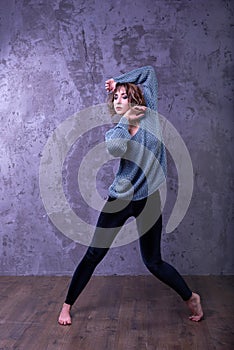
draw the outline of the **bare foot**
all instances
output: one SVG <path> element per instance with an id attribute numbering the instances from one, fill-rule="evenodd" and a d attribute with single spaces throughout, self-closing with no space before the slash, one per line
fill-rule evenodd
<path id="1" fill-rule="evenodd" d="M 71 323 L 70 309 L 71 311 L 71 305 L 64 303 L 58 319 L 58 323 L 61 325 L 71 325 L 72 321 Z"/>
<path id="2" fill-rule="evenodd" d="M 200 297 L 198 294 L 192 292 L 192 295 L 190 299 L 186 302 L 189 308 L 192 312 L 192 315 L 188 318 L 191 320 L 196 322 L 200 321 L 203 317 L 203 311 L 201 306 Z"/>

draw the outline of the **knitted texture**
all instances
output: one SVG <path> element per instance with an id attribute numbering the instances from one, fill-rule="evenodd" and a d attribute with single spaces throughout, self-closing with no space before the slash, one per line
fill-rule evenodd
<path id="1" fill-rule="evenodd" d="M 117 82 L 130 82 L 136 84 L 141 84 L 146 103 L 147 109 L 144 115 L 140 120 L 140 125 L 136 134 L 132 137 L 128 130 L 128 121 L 126 117 L 122 116 L 118 124 L 113 128 L 108 131 L 105 135 L 106 145 L 109 153 L 115 157 L 121 157 L 119 168 L 113 183 L 109 188 L 109 194 L 111 197 L 131 200 L 139 200 L 144 198 L 156 191 L 165 180 L 166 174 L 166 152 L 165 147 L 162 141 L 161 129 L 157 113 L 157 82 L 154 70 L 151 66 L 146 66 L 127 73 L 113 79 Z"/>

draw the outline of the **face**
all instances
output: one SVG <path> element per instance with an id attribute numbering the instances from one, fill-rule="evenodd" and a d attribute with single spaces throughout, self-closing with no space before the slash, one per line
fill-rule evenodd
<path id="1" fill-rule="evenodd" d="M 128 97 L 126 93 L 126 89 L 125 88 L 121 86 L 115 93 L 114 96 L 114 102 L 113 100 L 114 108 L 115 112 L 120 115 L 124 115 L 127 111 L 130 108 L 129 103 Z"/>

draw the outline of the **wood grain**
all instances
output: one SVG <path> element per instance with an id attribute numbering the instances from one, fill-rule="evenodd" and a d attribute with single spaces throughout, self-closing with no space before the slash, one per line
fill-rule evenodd
<path id="1" fill-rule="evenodd" d="M 188 318 L 189 313 L 185 304 L 176 293 L 152 276 L 94 276 L 72 309 L 72 315 L 73 325 L 65 327 L 58 325 L 57 319 L 70 279 L 69 277 L 40 277 L 36 276 L 20 277 L 5 277 L 0 277 L 0 308 L 1 312 L 0 327 L 0 350 L 66 350 L 156 350 L 177 350 L 186 349 L 207 350 L 211 349 L 230 350 L 234 349 L 234 311 L 233 304 L 234 276 L 186 276 L 185 278 L 193 290 L 201 294 L 206 319 L 198 323 L 191 322 Z"/>

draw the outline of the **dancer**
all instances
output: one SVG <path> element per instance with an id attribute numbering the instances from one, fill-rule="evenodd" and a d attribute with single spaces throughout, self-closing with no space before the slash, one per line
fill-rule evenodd
<path id="1" fill-rule="evenodd" d="M 120 119 L 115 127 L 107 131 L 105 137 L 107 149 L 112 156 L 121 158 L 118 171 L 112 184 L 109 189 L 109 196 L 99 216 L 92 241 L 83 258 L 77 267 L 73 275 L 66 298 L 59 316 L 58 322 L 62 325 L 71 325 L 71 308 L 89 281 L 96 267 L 105 256 L 119 231 L 129 217 L 135 217 L 139 236 L 140 249 L 143 261 L 150 272 L 160 280 L 175 290 L 186 304 L 192 313 L 189 319 L 193 321 L 200 321 L 203 316 L 200 297 L 197 293 L 192 292 L 182 277 L 174 267 L 162 260 L 160 247 L 161 243 L 162 219 L 159 187 L 166 179 L 166 153 L 162 138 L 157 112 L 157 82 L 154 70 L 150 65 L 131 71 L 116 78 L 107 80 L 105 84 L 105 88 L 109 94 L 111 106 Z"/>

